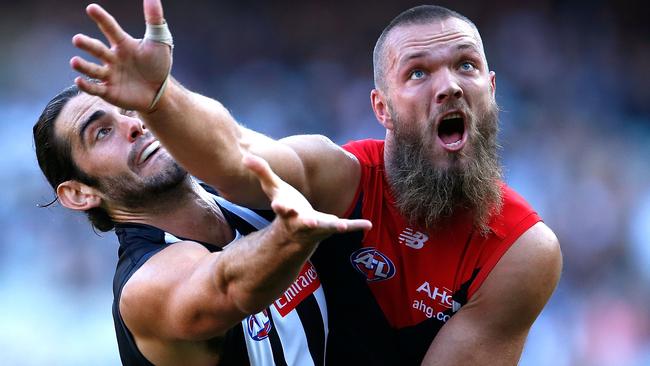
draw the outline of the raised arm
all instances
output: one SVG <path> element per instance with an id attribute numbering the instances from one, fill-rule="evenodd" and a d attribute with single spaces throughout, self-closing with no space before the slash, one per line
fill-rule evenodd
<path id="1" fill-rule="evenodd" d="M 319 210 L 340 215 L 347 209 L 356 190 L 348 188 L 357 186 L 360 174 L 359 164 L 355 158 L 324 136 L 314 135 L 294 136 L 277 141 L 239 125 L 220 103 L 182 88 L 178 83 L 172 82 L 162 97 L 156 111 L 141 114 L 143 120 L 175 158 L 190 172 L 214 186 L 229 200 L 249 206 L 260 207 L 268 205 L 266 197 L 259 189 L 255 179 L 240 163 L 242 154 L 250 153 L 260 156 L 267 160 L 277 174 L 301 192 Z"/>
<path id="2" fill-rule="evenodd" d="M 246 156 L 243 163 L 258 177 L 263 189 L 272 201 L 272 207 L 277 216 L 270 226 L 230 244 L 221 252 L 211 253 L 197 243 L 185 242 L 172 245 L 155 255 L 133 275 L 123 290 L 120 306 L 120 310 L 127 325 L 136 338 L 141 349 L 153 361 L 168 347 L 156 347 L 161 342 L 188 341 L 204 341 L 221 335 L 247 315 L 259 312 L 278 298 L 295 279 L 301 268 L 314 250 L 320 240 L 334 233 L 370 229 L 371 223 L 365 220 L 346 220 L 315 211 L 296 190 L 278 178 L 264 161 L 258 157 Z"/>
<path id="3" fill-rule="evenodd" d="M 341 215 L 347 208 L 354 195 L 354 187 L 358 182 L 360 171 L 357 160 L 323 136 L 299 136 L 277 141 L 242 127 L 219 102 L 188 91 L 172 78 L 165 84 L 173 57 L 169 45 L 148 39 L 138 40 L 125 33 L 111 15 L 97 5 L 91 5 L 86 9 L 89 15 L 103 32 L 110 44 L 110 49 L 100 41 L 80 34 L 73 38 L 74 45 L 102 61 L 102 65 L 95 64 L 78 57 L 71 59 L 71 66 L 76 70 L 101 82 L 95 83 L 79 77 L 75 81 L 83 91 L 98 96 L 119 107 L 137 111 L 146 124 L 181 165 L 198 177 L 217 188 L 226 198 L 242 204 L 257 207 L 268 205 L 268 200 L 259 187 L 254 176 L 241 165 L 241 156 L 249 152 L 265 158 L 277 174 L 304 194 L 317 209 Z M 164 24 L 162 8 L 159 0 L 144 0 L 144 8 L 146 24 Z"/>
<path id="4" fill-rule="evenodd" d="M 558 240 L 550 229 L 541 221 L 525 232 L 500 260 L 477 292 L 442 328 L 435 338 L 428 351 L 422 364 L 428 366 L 459 366 L 463 365 L 488 366 L 514 366 L 518 364 L 529 329 L 545 305 L 558 283 L 562 266 L 562 260 Z"/>

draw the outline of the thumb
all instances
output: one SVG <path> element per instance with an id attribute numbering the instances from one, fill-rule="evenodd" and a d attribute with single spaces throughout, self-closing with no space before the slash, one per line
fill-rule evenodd
<path id="1" fill-rule="evenodd" d="M 162 5 L 160 0 L 143 0 L 143 7 L 146 24 L 159 25 L 164 23 L 163 10 Z"/>
<path id="2" fill-rule="evenodd" d="M 246 168 L 247 168 L 256 176 L 260 183 L 263 190 L 271 201 L 275 198 L 276 190 L 280 184 L 279 179 L 271 169 L 267 161 L 262 158 L 246 152 L 243 156 L 242 162 Z"/>

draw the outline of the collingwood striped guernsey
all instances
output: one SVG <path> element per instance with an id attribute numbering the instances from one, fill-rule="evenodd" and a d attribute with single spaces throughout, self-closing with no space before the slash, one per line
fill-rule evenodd
<path id="1" fill-rule="evenodd" d="M 324 365 L 325 347 L 328 333 L 327 310 L 320 281 L 315 269 L 311 263 L 307 262 L 296 279 L 280 298 L 260 313 L 248 316 L 239 324 L 227 332 L 221 345 L 222 352 L 219 365 L 251 365 L 272 366 L 276 365 L 317 366 Z M 154 227 L 141 224 L 116 224 L 115 232 L 121 245 L 118 252 L 119 258 L 113 284 L 114 300 L 112 310 L 121 360 L 124 365 L 152 365 L 138 349 L 119 312 L 119 302 L 122 289 L 132 274 L 157 252 L 181 240 L 191 240 L 191 238 L 179 238 Z M 235 205 L 213 194 L 216 202 L 221 209 L 227 221 L 236 234 L 235 239 L 266 226 L 272 218 L 273 211 L 255 211 Z M 200 243 L 212 252 L 222 249 L 206 243 Z"/>

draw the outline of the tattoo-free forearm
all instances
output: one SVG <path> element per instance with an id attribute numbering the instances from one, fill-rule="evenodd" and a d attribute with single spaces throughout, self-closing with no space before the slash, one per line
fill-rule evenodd
<path id="1" fill-rule="evenodd" d="M 225 249 L 221 254 L 221 258 L 215 272 L 214 279 L 215 286 L 223 293 L 225 293 L 242 312 L 249 314 L 255 313 L 260 311 L 278 298 L 295 279 L 303 265 L 317 247 L 317 241 L 299 243 L 292 240 L 280 220 L 276 219 L 267 228 L 246 236 Z"/>
<path id="2" fill-rule="evenodd" d="M 243 135 L 240 127 L 225 107 L 217 101 L 189 91 L 173 79 L 153 112 L 140 114 L 148 127 L 178 162 L 194 175 L 218 189 L 227 193 L 235 186 L 240 190 L 242 186 L 251 191 L 260 193 L 258 181 L 241 165 L 242 153 L 241 140 Z"/>

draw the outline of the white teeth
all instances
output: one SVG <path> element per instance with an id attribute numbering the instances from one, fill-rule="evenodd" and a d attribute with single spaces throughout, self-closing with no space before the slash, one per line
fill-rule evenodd
<path id="1" fill-rule="evenodd" d="M 445 120 L 457 118 L 462 118 L 461 114 L 459 113 L 453 113 L 444 117 L 442 120 Z"/>
<path id="2" fill-rule="evenodd" d="M 456 147 L 460 145 L 462 141 L 463 140 L 458 140 L 458 141 L 451 143 L 444 144 L 447 146 L 450 147 Z"/>
<path id="3" fill-rule="evenodd" d="M 155 141 L 149 145 L 142 153 L 139 160 L 138 164 L 140 164 L 144 162 L 154 151 L 158 149 L 160 145 L 159 141 Z"/>

